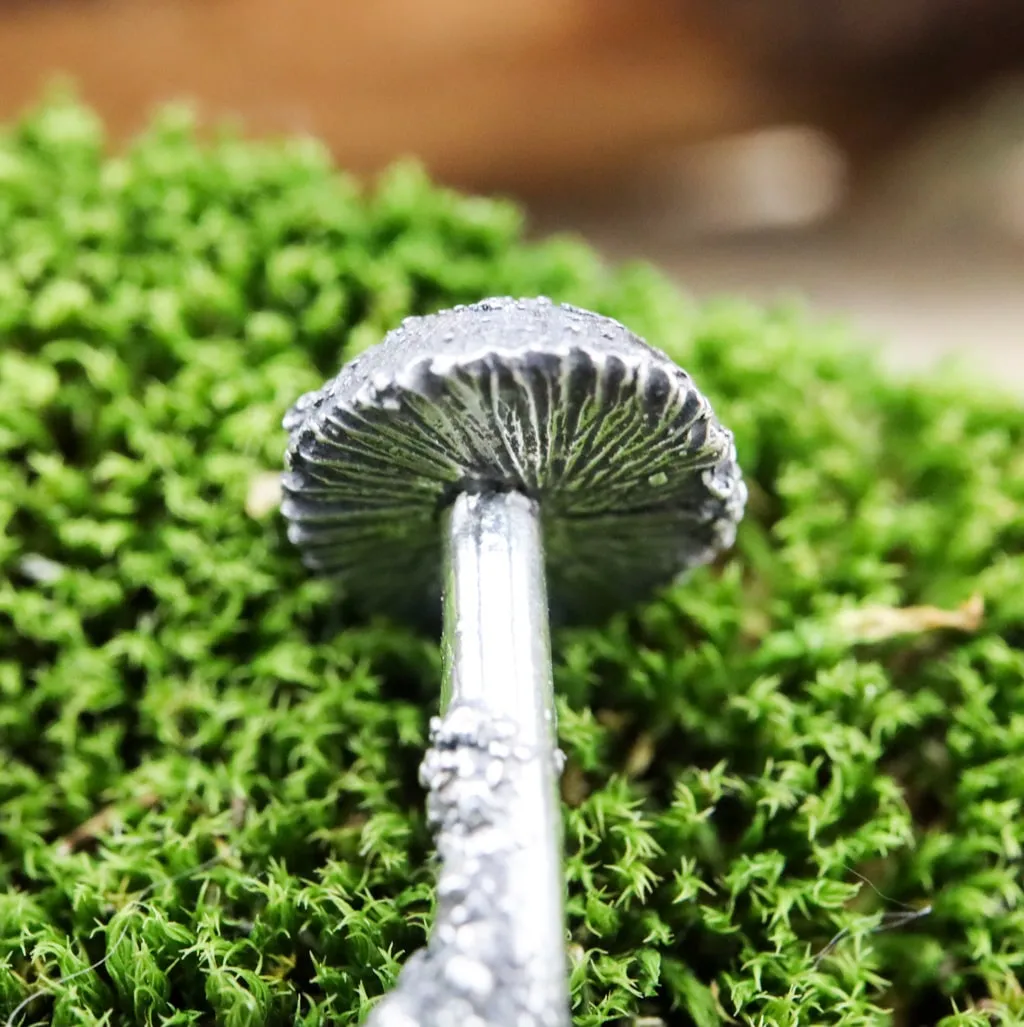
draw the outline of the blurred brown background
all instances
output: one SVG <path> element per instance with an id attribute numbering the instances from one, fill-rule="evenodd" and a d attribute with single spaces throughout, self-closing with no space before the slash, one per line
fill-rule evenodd
<path id="1" fill-rule="evenodd" d="M 432 0 L 0 0 L 0 116 L 7 119 L 37 100 L 57 75 L 71 79 L 121 138 L 138 129 L 157 104 L 178 98 L 196 102 L 207 119 L 239 118 L 253 134 L 313 133 L 327 140 L 342 165 L 369 175 L 401 155 L 416 155 L 441 179 L 467 189 L 512 193 L 530 205 L 537 231 L 563 227 L 584 231 L 611 256 L 648 256 L 697 293 L 741 292 L 755 298 L 800 295 L 825 312 L 843 311 L 901 367 L 922 366 L 946 351 L 967 353 L 978 370 L 1024 387 L 1024 4 L 1015 0 L 690 0 Z"/>

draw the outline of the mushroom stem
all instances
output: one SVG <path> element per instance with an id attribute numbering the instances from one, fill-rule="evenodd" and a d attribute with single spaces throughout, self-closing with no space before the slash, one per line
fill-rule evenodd
<path id="1" fill-rule="evenodd" d="M 507 796 L 501 821 L 492 824 L 495 835 L 512 844 L 507 853 L 505 893 L 494 903 L 505 919 L 518 972 L 530 975 L 523 983 L 553 1014 L 537 1022 L 553 1025 L 568 1021 L 567 1013 L 553 1015 L 567 1005 L 561 816 L 557 784 L 563 758 L 557 747 L 544 559 L 539 511 L 536 503 L 516 492 L 459 496 L 447 515 L 443 649 L 445 666 L 441 708 L 448 723 L 461 707 L 479 711 L 503 738 L 489 744 L 485 773 L 488 783 L 500 779 Z"/>
<path id="2" fill-rule="evenodd" d="M 459 1025 L 569 1027 L 569 1015 L 561 858 L 562 840 L 557 781 L 562 757 L 556 748 L 547 602 L 539 513 L 536 504 L 519 493 L 461 494 L 445 514 L 443 655 L 445 666 L 441 713 L 431 724 L 431 744 L 420 770 L 440 864 L 437 911 L 428 945 L 405 964 L 396 989 L 379 1005 L 373 1027 Z"/>

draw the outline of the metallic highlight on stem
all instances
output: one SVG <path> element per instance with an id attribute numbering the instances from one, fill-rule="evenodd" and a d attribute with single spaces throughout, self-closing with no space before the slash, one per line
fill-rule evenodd
<path id="1" fill-rule="evenodd" d="M 428 793 L 428 817 L 435 834 L 440 865 L 437 918 L 427 946 L 407 961 L 395 990 L 381 1001 L 367 1023 L 375 1027 L 569 1027 L 557 777 L 561 761 L 556 749 L 543 555 L 537 506 L 515 492 L 459 496 L 446 515 L 444 634 L 445 680 L 442 716 L 431 723 L 431 746 L 420 769 Z"/>

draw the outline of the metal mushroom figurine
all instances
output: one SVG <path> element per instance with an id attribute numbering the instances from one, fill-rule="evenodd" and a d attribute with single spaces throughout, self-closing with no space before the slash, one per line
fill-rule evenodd
<path id="1" fill-rule="evenodd" d="M 339 578 L 347 597 L 361 607 L 425 624 L 443 610 L 444 682 L 421 774 L 440 863 L 435 923 L 427 946 L 407 961 L 395 990 L 378 1004 L 368 1022 L 382 1027 L 566 1027 L 569 1017 L 558 779 L 561 757 L 556 747 L 548 618 L 579 623 L 604 616 L 730 547 L 747 498 L 732 439 L 686 373 L 616 321 L 544 299 L 498 298 L 405 321 L 318 391 L 300 397 L 284 422 L 290 434 L 282 511 L 308 568 Z"/>

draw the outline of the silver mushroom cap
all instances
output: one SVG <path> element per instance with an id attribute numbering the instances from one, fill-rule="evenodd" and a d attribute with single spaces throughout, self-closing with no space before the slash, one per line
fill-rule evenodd
<path id="1" fill-rule="evenodd" d="M 732 439 L 686 372 L 615 320 L 545 299 L 495 298 L 405 321 L 318 390 L 302 396 L 284 419 L 289 438 L 282 508 L 290 539 L 300 547 L 307 567 L 337 578 L 358 608 L 416 622 L 438 619 L 442 590 L 440 513 L 459 493 L 516 490 L 538 501 L 541 512 L 551 614 L 557 622 L 592 621 L 643 597 L 731 545 L 747 498 Z"/>

